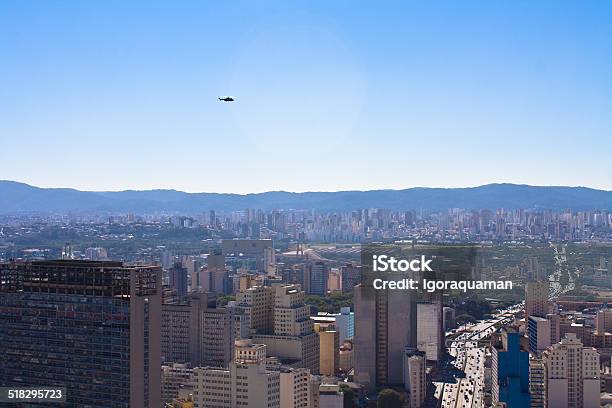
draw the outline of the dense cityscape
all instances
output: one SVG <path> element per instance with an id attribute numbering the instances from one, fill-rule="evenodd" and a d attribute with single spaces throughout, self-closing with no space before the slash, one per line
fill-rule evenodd
<path id="1" fill-rule="evenodd" d="M 612 401 L 612 312 L 606 305 L 612 297 L 612 215 L 609 211 L 497 210 L 400 211 L 365 209 L 347 212 L 248 209 L 241 211 L 206 210 L 198 214 L 14 214 L 0 217 L 0 340 L 6 352 L 0 357 L 2 387 L 65 387 L 68 406 L 111 407 L 441 407 L 597 407 Z M 414 299 L 406 293 L 389 290 L 368 298 L 362 279 L 364 246 L 371 244 L 406 244 L 417 251 L 428 246 L 472 246 L 477 249 L 469 273 L 472 279 L 505 279 L 514 283 L 511 291 L 470 291 L 462 295 Z"/>
<path id="2" fill-rule="evenodd" d="M 612 1 L 277 1 L 8 1 L 0 4 L 0 408 L 612 408 Z"/>

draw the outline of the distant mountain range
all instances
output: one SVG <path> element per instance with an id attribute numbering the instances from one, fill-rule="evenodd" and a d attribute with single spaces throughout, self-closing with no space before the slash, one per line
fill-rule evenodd
<path id="1" fill-rule="evenodd" d="M 599 190 L 583 187 L 537 186 L 506 184 L 492 184 L 467 188 L 412 188 L 400 190 L 384 190 L 294 193 L 277 191 L 253 194 L 189 193 L 173 190 L 159 190 L 104 192 L 83 191 L 65 188 L 40 188 L 17 182 L 0 180 L 0 214 L 21 213 L 65 213 L 69 211 L 86 213 L 127 212 L 141 213 L 170 212 L 196 213 L 206 210 L 236 210 L 248 208 L 269 209 L 284 209 L 349 210 L 363 208 L 385 208 L 395 210 L 420 209 L 441 210 L 451 208 L 477 209 L 520 208 L 572 209 L 577 210 L 612 209 L 612 191 Z"/>

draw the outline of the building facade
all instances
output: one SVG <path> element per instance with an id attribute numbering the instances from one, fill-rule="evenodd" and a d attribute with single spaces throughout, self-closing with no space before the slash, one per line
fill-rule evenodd
<path id="1" fill-rule="evenodd" d="M 67 407 L 159 407 L 161 395 L 160 372 L 161 268 L 152 266 L 126 266 L 118 262 L 59 260 L 53 261 L 14 262 L 0 264 L 0 342 L 2 349 L 0 356 L 0 383 L 4 386 L 19 387 L 54 386 L 67 388 Z"/>

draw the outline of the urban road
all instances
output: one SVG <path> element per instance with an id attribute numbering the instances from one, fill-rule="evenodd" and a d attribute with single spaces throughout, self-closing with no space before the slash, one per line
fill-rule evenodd
<path id="1" fill-rule="evenodd" d="M 484 320 L 472 325 L 466 326 L 464 331 L 451 341 L 448 347 L 448 351 L 453 360 L 442 367 L 443 376 L 442 381 L 434 381 L 435 389 L 434 395 L 438 407 L 445 408 L 475 408 L 484 407 L 484 377 L 485 347 L 478 347 L 478 341 L 482 340 L 491 335 L 496 329 L 496 324 L 505 324 L 514 320 L 514 316 L 524 308 L 524 302 L 496 313 L 492 319 Z M 555 271 L 549 276 L 550 286 L 550 300 L 561 294 L 573 289 L 575 279 L 569 272 L 566 250 L 567 244 L 555 245 L 551 243 L 555 265 Z M 565 285 L 561 284 L 564 274 L 567 281 Z M 580 270 L 576 268 L 576 276 L 580 276 Z M 452 335 L 452 331 L 446 335 Z"/>
<path id="2" fill-rule="evenodd" d="M 453 360 L 444 364 L 442 370 L 444 377 L 439 381 L 434 381 L 435 391 L 435 399 L 438 407 L 447 408 L 471 408 L 484 407 L 484 399 L 485 347 L 479 347 L 478 342 L 491 335 L 496 329 L 496 325 L 509 323 L 514 320 L 514 315 L 523 309 L 523 304 L 519 304 L 495 314 L 491 319 L 483 320 L 471 325 L 466 326 L 464 331 L 451 341 L 448 347 L 448 351 Z"/>

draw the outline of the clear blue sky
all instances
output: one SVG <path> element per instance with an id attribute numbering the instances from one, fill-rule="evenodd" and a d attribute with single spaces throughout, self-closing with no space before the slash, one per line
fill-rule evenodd
<path id="1" fill-rule="evenodd" d="M 414 187 L 419 186 L 454 187 L 506 182 L 542 185 L 581 185 L 612 190 L 612 2 L 600 1 L 377 2 L 337 1 L 292 2 L 181 1 L 177 2 L 133 1 L 1 1 L 0 5 L 0 177 L 41 186 L 102 190 L 165 188 L 208 192 L 310 191 Z M 217 101 L 218 95 L 233 95 L 238 101 L 230 104 Z"/>

